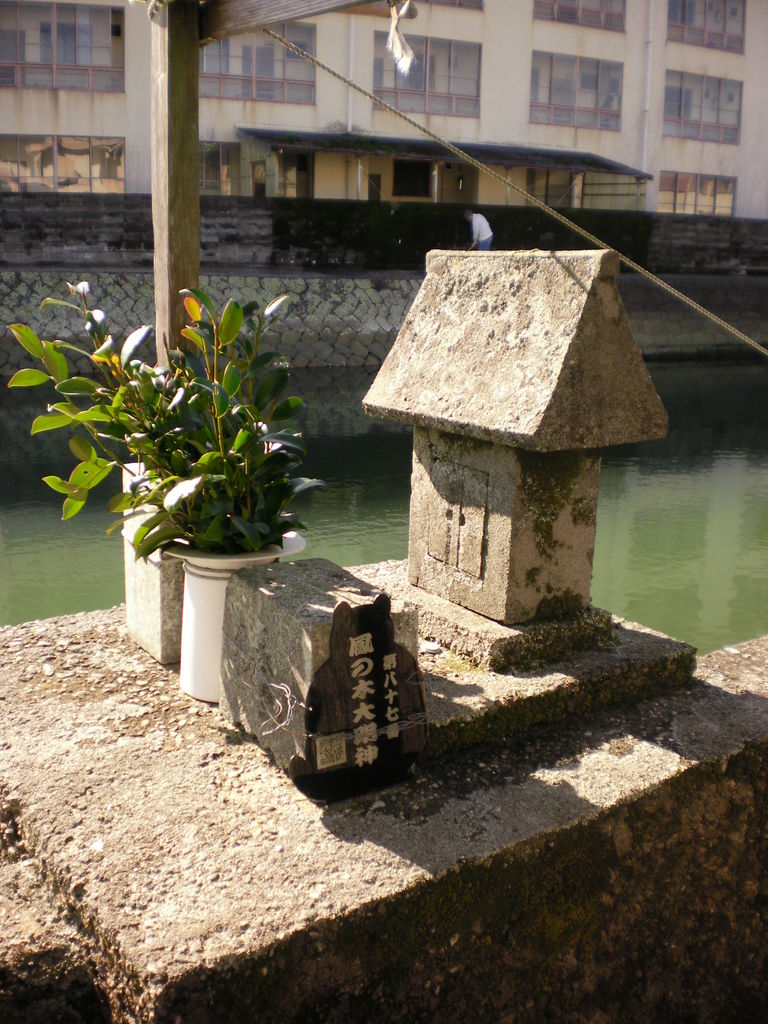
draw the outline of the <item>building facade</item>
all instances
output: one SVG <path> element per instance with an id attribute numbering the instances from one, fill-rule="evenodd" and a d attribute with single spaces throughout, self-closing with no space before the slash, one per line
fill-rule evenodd
<path id="1" fill-rule="evenodd" d="M 768 97 L 768 71 L 762 49 L 768 45 L 768 3 L 753 0 L 418 0 L 417 17 L 401 23 L 415 56 L 409 76 L 399 75 L 386 48 L 390 12 L 384 1 L 273 28 L 278 33 L 496 171 L 491 178 L 427 140 L 412 126 L 260 33 L 213 41 L 200 50 L 200 177 L 202 192 L 246 195 L 493 204 L 523 203 L 512 184 L 558 206 L 768 218 L 767 137 L 761 121 Z M 103 1 L 61 4 L 0 0 L 0 191 L 38 190 L 146 193 L 150 187 L 150 27 L 145 8 Z"/>

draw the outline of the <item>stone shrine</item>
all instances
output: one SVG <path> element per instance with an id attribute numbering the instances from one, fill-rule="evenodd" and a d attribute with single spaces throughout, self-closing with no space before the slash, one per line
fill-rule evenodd
<path id="1" fill-rule="evenodd" d="M 589 606 L 601 448 L 665 436 L 667 417 L 637 348 L 617 290 L 618 256 L 611 251 L 458 253 L 434 251 L 427 255 L 426 277 L 393 346 L 363 403 L 367 413 L 413 424 L 414 436 L 408 572 L 411 584 L 507 625 L 574 614 Z"/>

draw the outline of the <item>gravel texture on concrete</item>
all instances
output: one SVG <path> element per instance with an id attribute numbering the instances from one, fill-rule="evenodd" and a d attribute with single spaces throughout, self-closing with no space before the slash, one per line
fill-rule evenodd
<path id="1" fill-rule="evenodd" d="M 530 854 L 531 843 L 554 849 L 553 836 L 570 834 L 706 764 L 726 766 L 729 755 L 768 736 L 768 641 L 756 642 L 703 659 L 693 685 L 650 701 L 487 750 L 475 750 L 435 764 L 418 764 L 410 776 L 393 786 L 324 803 L 308 799 L 242 733 L 222 721 L 216 708 L 194 703 L 179 692 L 177 672 L 159 666 L 126 639 L 122 608 L 0 628 L 0 798 L 6 820 L 43 877 L 44 892 L 70 915 L 97 985 L 108 996 L 114 1020 L 201 1022 L 250 1019 L 258 1007 L 260 1021 L 347 1020 L 467 1020 L 464 998 L 429 1009 L 435 991 L 420 1005 L 413 984 L 424 995 L 425 979 L 445 970 L 445 996 L 455 991 L 451 963 L 470 994 L 472 977 L 491 1000 L 470 935 L 482 935 L 517 870 L 508 866 Z M 475 922 L 460 901 L 503 863 L 511 873 Z M 393 913 L 404 924 L 410 913 L 415 932 L 384 940 Z M 418 939 L 420 951 L 412 979 L 400 960 Z M 447 918 L 430 903 L 438 892 L 451 908 Z M 401 1003 L 391 1000 L 395 977 L 401 977 Z"/>
<path id="2" fill-rule="evenodd" d="M 0 860 L 0 1018 L 6 1024 L 98 1024 L 108 1020 L 107 1001 L 95 986 L 81 947 L 77 928 L 65 919 L 61 910 L 41 886 L 37 863 L 34 858 L 22 857 L 14 860 Z"/>

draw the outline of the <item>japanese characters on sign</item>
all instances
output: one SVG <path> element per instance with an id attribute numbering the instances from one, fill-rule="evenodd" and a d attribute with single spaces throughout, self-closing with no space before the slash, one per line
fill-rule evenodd
<path id="1" fill-rule="evenodd" d="M 361 768 L 374 765 L 394 765 L 411 758 L 423 747 L 426 736 L 426 712 L 425 697 L 415 659 L 404 647 L 395 642 L 389 597 L 381 594 L 373 604 L 351 607 L 343 601 L 335 608 L 331 640 L 331 656 L 316 674 L 308 695 L 306 721 L 308 736 L 313 747 L 315 768 L 319 771 L 346 766 Z"/>

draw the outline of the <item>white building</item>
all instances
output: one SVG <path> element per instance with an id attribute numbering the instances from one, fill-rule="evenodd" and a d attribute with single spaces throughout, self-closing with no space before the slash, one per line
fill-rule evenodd
<path id="1" fill-rule="evenodd" d="M 390 13 L 383 2 L 274 28 L 326 63 L 551 204 L 768 218 L 767 137 L 761 121 L 768 106 L 768 1 L 755 0 L 418 0 L 418 17 L 402 23 L 417 57 L 407 79 L 397 74 L 385 47 Z M 259 33 L 212 42 L 200 51 L 201 186 L 204 192 L 497 204 L 523 202 L 513 190 L 462 163 L 390 113 Z M 150 191 L 150 32 L 146 8 L 95 0 L 90 3 L 34 3 L 0 0 L 0 190 Z"/>

